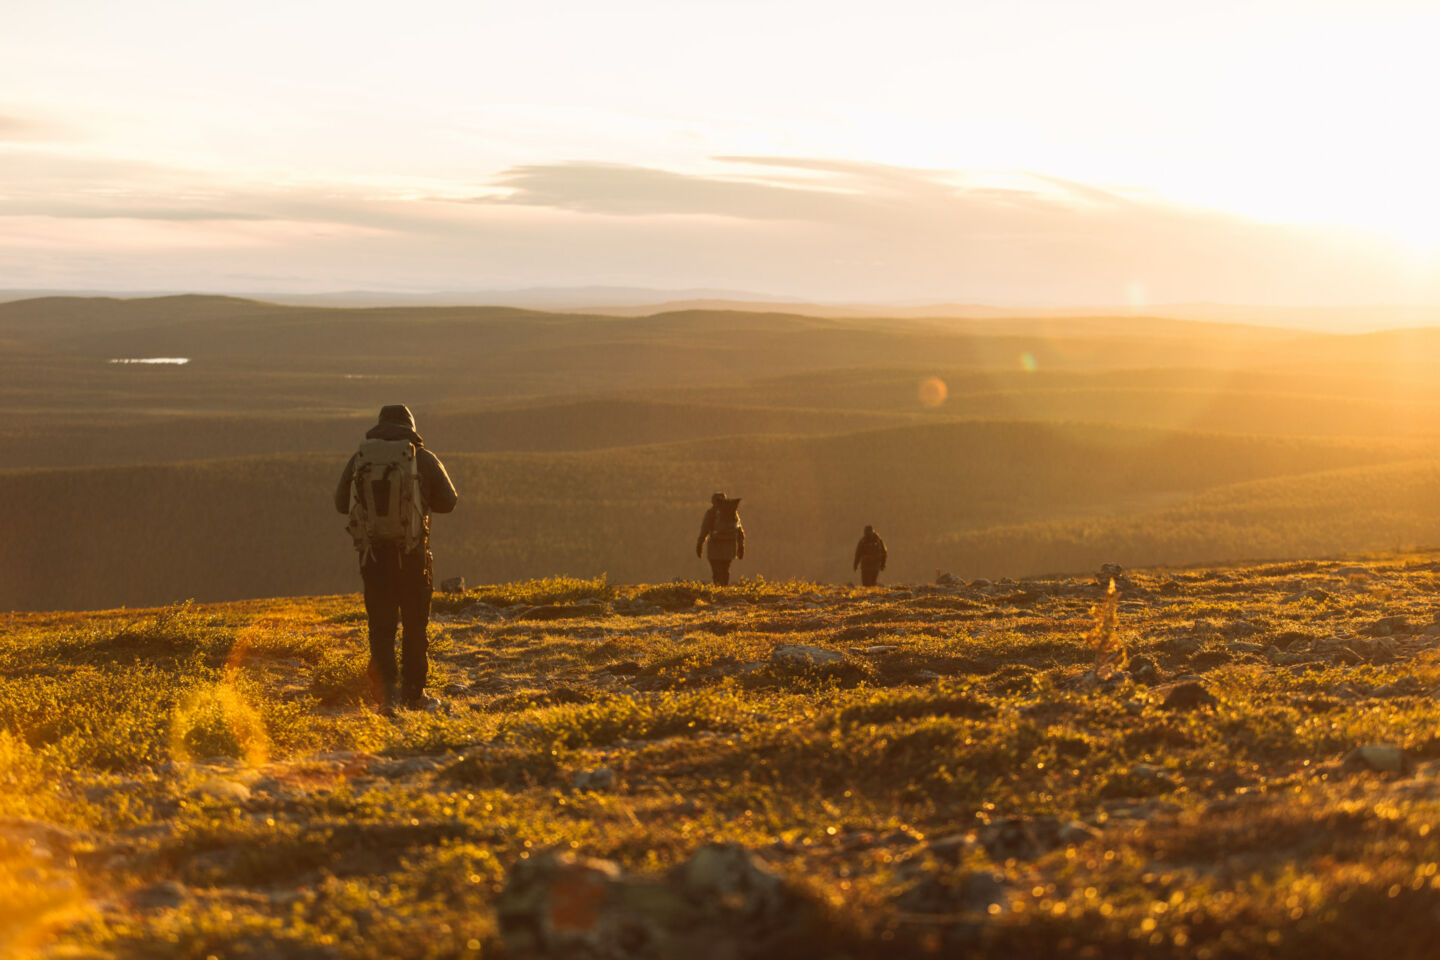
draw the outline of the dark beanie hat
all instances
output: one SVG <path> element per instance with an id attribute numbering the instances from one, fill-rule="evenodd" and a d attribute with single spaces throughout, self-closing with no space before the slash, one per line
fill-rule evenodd
<path id="1" fill-rule="evenodd" d="M 378 423 L 389 423 L 401 425 L 415 430 L 415 422 L 411 413 L 405 405 L 401 404 L 384 405 L 379 412 Z"/>

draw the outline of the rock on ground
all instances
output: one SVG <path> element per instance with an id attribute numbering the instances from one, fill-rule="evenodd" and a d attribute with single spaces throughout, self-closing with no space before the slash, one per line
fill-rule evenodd
<path id="1" fill-rule="evenodd" d="M 782 644 L 775 647 L 770 658 L 772 662 L 804 662 L 812 664 L 819 664 L 838 663 L 844 659 L 844 653 L 820 647 L 795 644 Z"/>
<path id="2" fill-rule="evenodd" d="M 837 946 L 841 938 L 823 924 L 820 909 L 742 847 L 731 844 L 707 844 L 663 878 L 627 876 L 616 863 L 550 851 L 517 862 L 497 903 L 497 916 L 508 957 L 517 958 L 585 958 L 603 960 L 682 957 L 688 960 L 737 960 L 784 955 L 804 956 L 805 950 Z"/>

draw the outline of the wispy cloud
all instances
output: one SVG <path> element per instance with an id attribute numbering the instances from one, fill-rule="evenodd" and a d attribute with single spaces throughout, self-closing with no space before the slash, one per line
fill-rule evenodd
<path id="1" fill-rule="evenodd" d="M 182 223 L 204 221 L 287 221 L 408 232 L 434 229 L 434 222 L 404 191 L 333 182 L 289 182 L 277 179 L 243 178 L 190 168 L 79 153 L 0 148 L 0 216 L 41 217 L 75 220 L 131 220 Z"/>
<path id="2" fill-rule="evenodd" d="M 747 220 L 790 220 L 833 223 L 859 223 L 936 211 L 937 205 L 951 214 L 980 216 L 993 211 L 1025 207 L 1040 213 L 1066 209 L 1067 196 L 1092 201 L 1109 196 L 1097 190 L 1078 190 L 1057 180 L 1030 179 L 1025 189 L 959 185 L 952 174 L 867 163 L 805 158 L 724 156 L 715 159 L 724 164 L 748 168 L 724 175 L 684 173 L 643 166 L 595 163 L 532 165 L 511 168 L 494 180 L 495 193 L 464 199 L 471 203 L 543 207 L 620 216 L 686 215 L 724 216 Z M 779 175 L 774 171 L 800 171 L 820 176 L 804 179 Z"/>
<path id="3" fill-rule="evenodd" d="M 1326 235 L 1269 226 L 1230 216 L 1033 173 L 960 173 L 821 158 L 724 156 L 703 173 L 608 163 L 531 164 L 506 169 L 478 191 L 461 184 L 369 183 L 252 178 L 0 144 L 0 285 L 34 286 L 35 278 L 80 276 L 82 286 L 116 285 L 115 272 L 147 286 L 176 286 L 177 275 L 233 289 L 239 273 L 263 276 L 312 270 L 320 289 L 377 285 L 443 289 L 579 284 L 760 289 L 819 299 L 944 299 L 997 302 L 1116 303 L 1143 291 L 1153 301 L 1291 302 L 1423 299 L 1434 291 L 1402 289 L 1410 279 L 1382 249 L 1358 250 Z"/>
<path id="4" fill-rule="evenodd" d="M 55 123 L 24 116 L 5 113 L 0 113 L 0 142 L 27 142 L 57 139 L 65 135 L 66 131 Z"/>

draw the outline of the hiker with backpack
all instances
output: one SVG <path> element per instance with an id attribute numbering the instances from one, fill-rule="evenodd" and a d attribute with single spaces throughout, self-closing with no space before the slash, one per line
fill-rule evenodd
<path id="1" fill-rule="evenodd" d="M 451 513 L 459 498 L 442 462 L 424 446 L 408 407 L 396 404 L 382 407 L 377 421 L 347 464 L 335 492 L 335 509 L 349 516 L 349 529 L 359 554 L 369 632 L 370 660 L 367 672 L 380 714 L 393 717 L 396 705 L 409 709 L 438 709 L 441 704 L 423 693 L 428 673 L 428 624 L 433 582 L 433 559 L 429 549 L 429 513 Z M 401 670 L 397 672 L 395 648 L 397 625 L 402 631 Z"/>
<path id="2" fill-rule="evenodd" d="M 738 514 L 739 499 L 727 499 L 723 493 L 718 492 L 712 495 L 711 505 L 705 514 L 696 547 L 696 558 L 702 557 L 702 550 L 711 564 L 713 581 L 716 585 L 725 586 L 729 584 L 729 570 L 732 559 L 744 559 L 745 533 Z"/>
<path id="3" fill-rule="evenodd" d="M 871 525 L 866 525 L 862 537 L 856 546 L 852 570 L 859 568 L 864 586 L 875 586 L 878 581 L 878 573 L 886 568 L 887 550 L 883 541 Z"/>

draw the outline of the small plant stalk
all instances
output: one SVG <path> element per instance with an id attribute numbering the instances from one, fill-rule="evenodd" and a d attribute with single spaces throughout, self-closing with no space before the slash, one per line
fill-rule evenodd
<path id="1" fill-rule="evenodd" d="M 1095 620 L 1095 624 L 1085 636 L 1086 644 L 1096 651 L 1096 657 L 1093 672 L 1096 679 L 1102 681 L 1110 679 L 1123 669 L 1129 660 L 1118 630 L 1118 593 L 1112 576 L 1102 602 L 1091 607 L 1089 613 Z"/>

